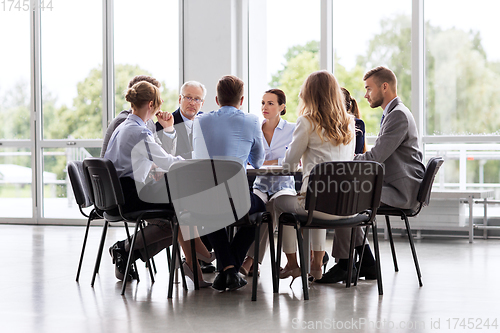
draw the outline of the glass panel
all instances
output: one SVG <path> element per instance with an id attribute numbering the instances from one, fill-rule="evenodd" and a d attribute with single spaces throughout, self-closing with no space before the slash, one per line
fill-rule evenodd
<path id="1" fill-rule="evenodd" d="M 88 0 L 83 6 L 81 2 L 69 1 L 61 1 L 54 5 L 54 9 L 41 11 L 42 81 L 43 121 L 43 139 L 98 139 L 102 138 L 102 5 L 102 0 Z"/>
<path id="2" fill-rule="evenodd" d="M 411 108 L 411 0 L 383 0 L 379 1 L 363 0 L 352 0 L 342 2 L 334 1 L 333 20 L 333 37 L 335 64 L 334 72 L 340 84 L 346 88 L 356 100 L 360 109 L 361 115 L 365 123 L 367 135 L 377 135 L 380 127 L 380 121 L 383 111 L 380 107 L 372 110 L 364 97 L 365 93 L 363 77 L 367 71 L 378 66 L 385 66 L 391 69 L 396 74 L 398 81 L 398 95 L 406 106 Z"/>
<path id="3" fill-rule="evenodd" d="M 5 4 L 0 4 L 0 44 L 2 47 L 0 54 L 0 125 L 0 139 L 30 139 L 30 53 L 30 22 L 29 11 L 24 11 L 22 5 L 18 10 L 13 5 L 10 11 L 9 8 L 12 3 L 6 1 Z"/>
<path id="4" fill-rule="evenodd" d="M 250 2 L 249 34 L 250 42 L 250 76 L 251 88 L 249 86 L 250 112 L 261 116 L 261 102 L 264 92 L 271 88 L 280 88 L 285 92 L 287 101 L 287 112 L 284 118 L 294 123 L 297 117 L 298 95 L 302 83 L 310 73 L 319 69 L 320 13 L 320 0 L 309 1 L 291 0 L 269 0 L 265 1 Z"/>
<path id="5" fill-rule="evenodd" d="M 434 0 L 425 2 L 425 19 L 426 109 L 426 132 L 430 135 L 483 134 L 497 134 L 500 127 L 500 95 L 497 90 L 500 83 L 500 48 L 498 42 L 498 32 L 500 25 L 497 14 L 500 10 L 500 2 L 487 0 L 467 1 Z M 453 15 L 442 15 L 450 10 L 452 5 Z M 456 17 L 464 17 L 464 20 L 457 20 Z"/>
<path id="6" fill-rule="evenodd" d="M 487 189 L 495 191 L 495 197 L 500 197 L 500 144 L 469 144 L 458 143 L 454 144 L 425 144 L 425 154 L 427 159 L 436 156 L 442 156 L 445 161 L 435 180 L 435 185 L 442 189 Z"/>
<path id="7" fill-rule="evenodd" d="M 31 218 L 33 213 L 32 204 L 32 181 L 31 156 L 30 148 L 4 148 L 0 150 L 0 217 L 19 218 Z"/>
<path id="8" fill-rule="evenodd" d="M 115 30 L 114 39 L 115 47 L 114 51 L 115 63 L 115 91 L 116 113 L 130 108 L 130 104 L 124 100 L 124 92 L 127 88 L 130 79 L 136 75 L 149 75 L 161 82 L 162 97 L 164 101 L 162 110 L 173 112 L 178 107 L 179 73 L 179 16 L 178 1 L 151 0 L 146 2 L 137 0 L 121 0 L 114 3 L 114 16 Z M 142 17 L 147 17 L 147 27 L 131 29 L 131 24 Z"/>
<path id="9" fill-rule="evenodd" d="M 76 160 L 81 161 L 88 157 L 100 157 L 100 148 L 76 148 L 49 148 L 43 149 L 43 214 L 44 218 L 82 218 L 81 214 L 74 198 L 73 193 L 68 175 L 66 166 L 68 161 Z"/>

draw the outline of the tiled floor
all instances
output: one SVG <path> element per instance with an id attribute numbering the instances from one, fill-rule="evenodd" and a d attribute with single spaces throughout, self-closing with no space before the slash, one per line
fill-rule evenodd
<path id="1" fill-rule="evenodd" d="M 500 240 L 477 240 L 470 245 L 465 238 L 427 238 L 416 242 L 425 287 L 419 288 L 408 244 L 404 238 L 396 238 L 400 272 L 394 273 L 388 242 L 381 240 L 381 248 L 384 296 L 378 296 L 376 281 L 361 281 L 357 287 L 346 289 L 344 285 L 310 285 L 310 300 L 304 302 L 299 279 L 289 288 L 289 280 L 283 280 L 278 294 L 273 294 L 268 257 L 262 266 L 257 302 L 251 302 L 251 284 L 238 291 L 222 293 L 209 289 L 194 292 L 192 283 L 187 293 L 176 284 L 173 300 L 166 299 L 168 276 L 165 253 L 160 253 L 156 259 L 158 271 L 155 282 L 152 286 L 143 265 L 138 266 L 143 280 L 139 283 L 133 282 L 128 286 L 125 297 L 120 296 L 121 283 L 115 279 L 113 266 L 108 254 L 104 254 L 101 270 L 93 289 L 89 285 L 101 228 L 92 227 L 80 283 L 74 282 L 84 227 L 0 225 L 0 252 L 2 260 L 0 275 L 0 332 L 72 332 L 278 332 L 292 332 L 300 329 L 344 332 L 412 332 L 469 331 L 481 328 L 485 331 L 498 331 L 500 327 L 498 304 L 500 290 L 497 286 L 500 274 Z M 110 228 L 106 245 L 110 246 L 115 240 L 124 238 L 123 228 Z M 215 277 L 207 274 L 209 281 Z"/>

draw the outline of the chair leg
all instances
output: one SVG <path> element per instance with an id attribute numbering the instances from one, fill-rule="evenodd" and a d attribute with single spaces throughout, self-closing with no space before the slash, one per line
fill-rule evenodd
<path id="1" fill-rule="evenodd" d="M 357 286 L 357 283 L 360 277 L 360 270 L 361 268 L 364 255 L 366 240 L 367 240 L 367 236 L 369 229 L 369 225 L 367 225 L 365 229 L 362 246 L 362 249 L 361 254 L 359 260 L 359 266 L 356 274 L 356 278 L 354 282 L 354 286 Z"/>
<path id="2" fill-rule="evenodd" d="M 273 291 L 274 293 L 278 293 L 278 285 L 276 280 L 278 279 L 276 264 L 276 255 L 274 243 L 274 230 L 272 221 L 271 221 L 269 222 L 268 223 L 268 227 L 269 245 L 270 251 L 271 267 L 272 271 L 273 287 Z"/>
<path id="3" fill-rule="evenodd" d="M 177 257 L 177 254 L 179 250 L 179 247 L 177 239 L 178 235 L 178 223 L 176 223 L 172 222 L 173 237 L 172 239 L 173 251 L 172 256 L 169 267 L 170 269 L 169 279 L 168 294 L 167 298 L 172 298 L 173 288 L 175 269 L 175 265 Z"/>
<path id="4" fill-rule="evenodd" d="M 281 258 L 282 246 L 283 226 L 280 222 L 278 225 L 278 236 L 276 254 L 276 265 L 275 269 L 276 273 L 276 288 L 277 288 L 276 292 L 278 292 L 280 279 L 279 278 L 280 268 Z"/>
<path id="5" fill-rule="evenodd" d="M 393 260 L 395 272 L 398 272 L 399 270 L 396 256 L 395 247 L 393 239 L 392 229 L 390 223 L 390 219 L 388 215 L 385 215 L 387 229 L 390 242 L 391 249 Z"/>
<path id="6" fill-rule="evenodd" d="M 353 261 L 353 257 L 355 241 L 356 232 L 356 228 L 351 228 L 351 237 L 349 253 L 348 264 L 348 271 L 346 284 L 346 288 L 350 288 L 352 279 L 353 265 L 354 265 Z"/>
<path id="7" fill-rule="evenodd" d="M 166 248 L 167 260 L 167 266 L 169 271 L 170 271 L 171 261 L 172 257 L 171 256 L 170 246 Z"/>
<path id="8" fill-rule="evenodd" d="M 140 228 L 140 224 L 141 223 L 137 222 L 135 228 L 134 233 L 132 237 L 132 241 L 130 245 L 129 255 L 128 255 L 126 268 L 123 281 L 122 284 L 122 288 L 121 295 L 123 296 L 125 292 L 126 286 L 131 265 L 133 264 L 132 262 L 133 252 L 135 245 L 136 238 L 138 230 L 139 226 Z"/>
<path id="9" fill-rule="evenodd" d="M 258 271 L 258 265 L 259 267 L 258 260 L 259 256 L 260 238 L 261 221 L 258 221 L 256 227 L 255 226 L 254 248 L 254 262 L 253 267 L 252 288 L 252 296 L 251 300 L 256 302 L 257 298 L 257 293 Z"/>
<path id="10" fill-rule="evenodd" d="M 76 279 L 76 283 L 77 281 L 78 283 L 80 274 L 85 250 L 88 236 L 89 228 L 90 227 L 92 212 L 89 216 L 84 237 L 81 253 L 78 267 L 77 272 Z"/>
<path id="11" fill-rule="evenodd" d="M 193 281 L 195 288 L 195 290 L 199 290 L 199 281 L 197 267 L 196 262 L 197 264 L 197 259 L 195 245 L 194 234 L 194 228 L 190 228 L 193 232 L 190 242 L 191 246 L 191 256 L 192 260 L 193 272 L 194 281 Z"/>
<path id="12" fill-rule="evenodd" d="M 419 265 L 415 247 L 414 245 L 414 241 L 412 233 L 410 227 L 409 222 L 405 214 L 404 217 L 407 232 L 410 245 L 413 257 L 416 270 L 419 283 L 419 286 L 422 287 L 423 285 L 421 277 L 421 273 Z"/>
<path id="13" fill-rule="evenodd" d="M 103 249 L 109 223 L 106 219 L 105 221 L 101 237 L 101 239 L 95 264 L 94 270 L 91 282 L 91 286 L 93 287 L 97 273 L 98 273 L 102 256 Z"/>
<path id="14" fill-rule="evenodd" d="M 304 253 L 303 245 L 303 241 L 301 232 L 299 224 L 295 226 L 297 236 L 298 246 L 299 255 L 301 271 L 302 285 L 303 286 L 304 300 L 308 300 L 309 298 L 308 287 L 308 279 L 306 270 L 305 265 L 304 255 L 310 255 L 308 250 L 307 252 L 309 253 Z"/>
<path id="15" fill-rule="evenodd" d="M 155 282 L 154 275 L 152 268 L 151 262 L 153 259 L 154 258 L 150 258 L 147 248 L 147 242 L 143 229 L 144 224 L 143 221 L 138 221 L 140 230 L 141 230 L 141 234 L 143 239 L 144 248 L 147 260 L 146 261 L 146 266 L 147 266 L 150 273 L 150 275 L 152 283 L 154 283 Z M 130 254 L 133 255 L 133 250 L 134 249 L 130 248 Z"/>
<path id="16" fill-rule="evenodd" d="M 129 245 L 131 242 L 131 238 L 129 230 L 128 223 L 125 221 L 123 221 L 127 237 L 128 242 L 129 240 Z M 137 273 L 137 280 L 140 281 L 139 276 L 138 270 L 136 265 L 135 260 L 133 263 L 135 270 Z"/>
<path id="17" fill-rule="evenodd" d="M 377 279 L 379 295 L 383 295 L 382 278 L 381 272 L 380 257 L 379 250 L 378 235 L 376 223 L 376 219 L 374 219 L 372 226 L 373 240 L 374 244 L 375 258 L 377 267 Z"/>
<path id="18" fill-rule="evenodd" d="M 151 258 L 150 259 L 150 260 L 154 274 L 156 275 L 157 273 L 156 265 L 155 264 L 154 257 L 153 257 Z M 146 267 L 148 267 L 148 263 L 146 261 Z"/>

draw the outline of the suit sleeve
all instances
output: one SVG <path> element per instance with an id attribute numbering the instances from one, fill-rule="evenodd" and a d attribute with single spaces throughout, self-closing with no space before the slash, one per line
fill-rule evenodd
<path id="1" fill-rule="evenodd" d="M 386 117 L 380 132 L 372 149 L 363 154 L 356 155 L 354 159 L 357 160 L 369 160 L 384 163 L 387 158 L 393 154 L 403 141 L 407 135 L 408 129 L 408 120 L 404 112 L 397 110 L 392 110 Z"/>
<path id="2" fill-rule="evenodd" d="M 309 142 L 310 133 L 312 125 L 309 120 L 303 117 L 299 117 L 296 124 L 295 129 L 293 133 L 292 140 L 285 154 L 285 157 L 283 161 L 283 167 L 288 170 L 295 171 L 298 169 L 300 160 L 302 156 L 306 150 L 308 146 Z"/>

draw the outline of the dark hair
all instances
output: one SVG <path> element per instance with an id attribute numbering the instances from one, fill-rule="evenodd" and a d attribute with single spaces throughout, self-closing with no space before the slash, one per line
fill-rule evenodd
<path id="1" fill-rule="evenodd" d="M 134 77 L 129 81 L 128 88 L 130 88 L 137 83 L 143 81 L 149 82 L 150 83 L 158 88 L 162 87 L 161 86 L 161 83 L 153 77 L 145 75 L 138 75 Z"/>
<path id="2" fill-rule="evenodd" d="M 373 79 L 378 86 L 382 85 L 383 83 L 387 82 L 393 91 L 396 92 L 397 90 L 397 79 L 394 73 L 389 69 L 385 67 L 381 66 L 379 66 L 369 71 L 364 75 L 363 80 L 365 81 L 369 78 L 373 76 Z"/>
<path id="3" fill-rule="evenodd" d="M 146 104 L 152 101 L 154 109 L 159 109 L 162 103 L 159 88 L 146 81 L 140 81 L 127 90 L 125 95 L 125 99 L 130 102 L 133 109 L 137 109 L 142 107 Z"/>
<path id="4" fill-rule="evenodd" d="M 346 109 L 349 113 L 353 114 L 356 118 L 361 119 L 361 114 L 356 101 L 354 98 L 352 98 L 349 92 L 346 88 L 342 87 L 341 90 L 343 91 L 345 99 Z"/>
<path id="5" fill-rule="evenodd" d="M 286 96 L 284 92 L 280 89 L 274 88 L 275 89 L 270 89 L 264 92 L 267 93 L 271 93 L 277 96 L 277 100 L 279 105 L 285 105 L 284 109 L 280 112 L 280 115 L 285 115 L 286 113 Z"/>
<path id="6" fill-rule="evenodd" d="M 217 89 L 217 98 L 220 106 L 228 106 L 239 105 L 242 96 L 244 91 L 244 84 L 242 80 L 235 76 L 231 75 L 224 76 L 218 81 L 216 89 Z"/>

